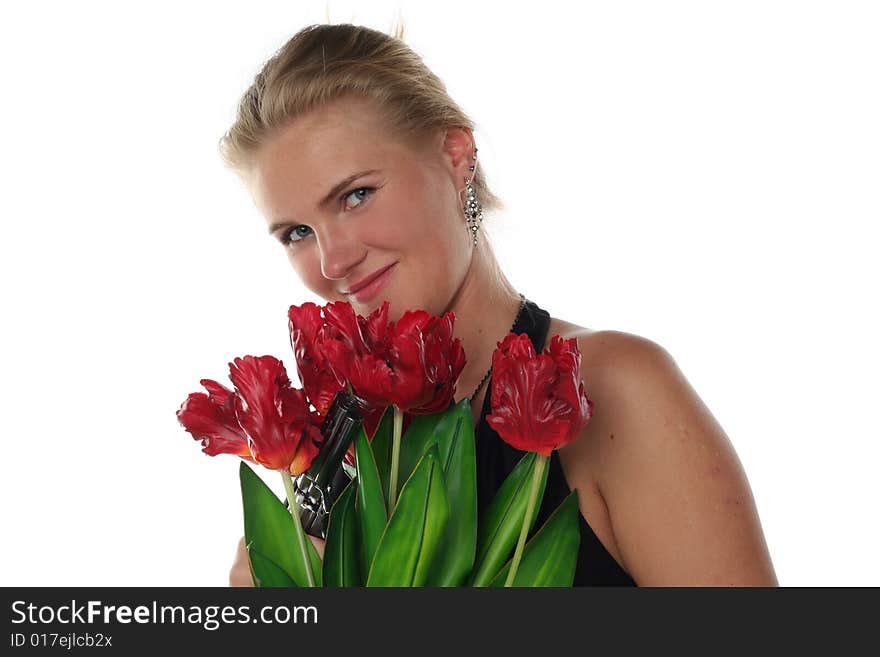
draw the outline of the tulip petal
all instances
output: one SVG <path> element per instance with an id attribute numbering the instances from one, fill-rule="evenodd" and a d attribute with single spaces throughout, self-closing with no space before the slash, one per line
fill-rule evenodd
<path id="1" fill-rule="evenodd" d="M 233 392 L 216 382 L 208 379 L 203 379 L 201 383 L 209 391 L 209 395 L 199 392 L 190 394 L 177 412 L 178 421 L 191 434 L 194 439 L 202 441 L 203 452 L 211 456 L 225 453 L 239 456 L 248 460 L 252 460 L 245 433 L 238 424 L 234 411 Z"/>
<path id="2" fill-rule="evenodd" d="M 324 306 L 324 313 L 328 330 L 332 333 L 332 338 L 343 340 L 354 354 L 362 354 L 368 351 L 367 346 L 364 340 L 356 314 L 350 304 L 346 302 L 330 302 Z"/>
<path id="3" fill-rule="evenodd" d="M 321 349 L 321 338 L 324 321 L 321 314 L 321 307 L 309 302 L 299 306 L 291 305 L 288 311 L 290 339 L 296 362 L 300 381 L 309 399 L 319 413 L 324 414 L 328 411 L 337 392 L 343 387 L 343 383 L 326 364 L 324 355 Z"/>
<path id="4" fill-rule="evenodd" d="M 316 425 L 308 424 L 303 425 L 302 436 L 291 438 L 297 442 L 297 449 L 289 467 L 289 471 L 292 477 L 296 477 L 308 470 L 319 453 L 323 437 Z M 296 431 L 292 427 L 291 431 Z"/>
<path id="5" fill-rule="evenodd" d="M 280 388 L 289 382 L 280 361 L 271 356 L 256 357 L 246 356 L 242 358 L 237 358 L 230 365 L 230 377 L 239 395 L 236 399 L 236 415 L 240 424 L 247 434 L 255 460 L 270 469 L 279 470 L 288 468 L 295 453 L 295 446 L 287 445 L 284 428 L 279 420 L 279 404 L 278 393 Z"/>
<path id="6" fill-rule="evenodd" d="M 388 318 L 390 309 L 390 302 L 384 301 L 381 306 L 368 315 L 360 324 L 361 328 L 361 332 L 370 348 L 374 351 L 386 342 L 389 326 Z"/>

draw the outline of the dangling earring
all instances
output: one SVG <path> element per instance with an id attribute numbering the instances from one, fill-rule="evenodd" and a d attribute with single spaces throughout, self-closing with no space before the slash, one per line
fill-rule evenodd
<path id="1" fill-rule="evenodd" d="M 472 179 L 464 178 L 466 194 L 464 213 L 468 230 L 472 233 L 474 246 L 477 246 L 477 233 L 482 222 L 483 218 L 482 208 L 472 184 Z M 475 147 L 472 159 L 476 162 L 476 154 L 478 150 Z M 475 170 L 475 165 L 470 165 L 469 170 L 473 173 Z"/>

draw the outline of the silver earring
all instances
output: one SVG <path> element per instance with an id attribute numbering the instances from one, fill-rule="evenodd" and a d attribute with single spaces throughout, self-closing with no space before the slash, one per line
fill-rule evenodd
<path id="1" fill-rule="evenodd" d="M 464 209 L 464 213 L 468 230 L 472 233 L 474 246 L 477 246 L 477 233 L 482 222 L 483 218 L 482 208 L 470 179 L 464 178 L 466 193 L 466 197 Z M 473 173 L 475 169 L 475 165 L 470 165 L 469 170 Z M 473 159 L 476 160 L 477 149 L 475 147 Z"/>

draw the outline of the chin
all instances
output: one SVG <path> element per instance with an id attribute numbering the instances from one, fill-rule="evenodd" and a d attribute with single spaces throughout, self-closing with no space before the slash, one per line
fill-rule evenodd
<path id="1" fill-rule="evenodd" d="M 394 298 L 390 298 L 385 296 L 381 296 L 366 303 L 361 303 L 352 298 L 346 296 L 342 298 L 349 303 L 358 315 L 365 317 L 381 307 L 386 300 L 390 303 L 389 312 L 389 319 L 397 320 L 396 315 L 402 315 L 402 311 L 399 313 L 399 305 Z"/>

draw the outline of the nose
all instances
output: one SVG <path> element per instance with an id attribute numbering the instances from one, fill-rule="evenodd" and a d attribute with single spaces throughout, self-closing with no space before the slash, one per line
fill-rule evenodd
<path id="1" fill-rule="evenodd" d="M 334 230 L 318 233 L 317 238 L 321 265 L 322 275 L 329 280 L 339 280 L 348 277 L 352 269 L 362 262 L 366 255 L 366 250 L 359 242 L 348 235 L 342 230 Z"/>

